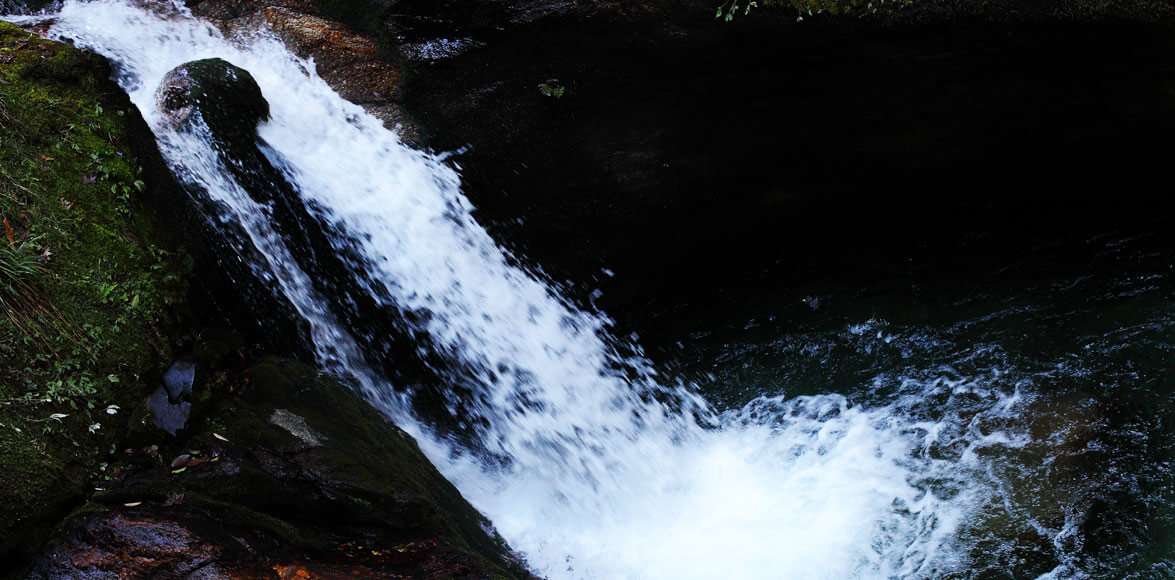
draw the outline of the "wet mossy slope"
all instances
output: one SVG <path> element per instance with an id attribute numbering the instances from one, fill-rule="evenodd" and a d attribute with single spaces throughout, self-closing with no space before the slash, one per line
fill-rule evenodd
<path id="1" fill-rule="evenodd" d="M 0 23 L 0 284 L 0 555 L 17 544 L 37 540 L 26 532 L 42 520 L 68 509 L 89 487 L 102 455 L 123 428 L 122 408 L 139 396 L 171 357 L 167 328 L 173 326 L 186 289 L 185 260 L 162 244 L 164 226 L 140 209 L 147 185 L 140 179 L 140 163 L 128 145 L 129 103 L 110 80 L 108 64 L 93 55 L 41 39 L 6 23 Z"/>

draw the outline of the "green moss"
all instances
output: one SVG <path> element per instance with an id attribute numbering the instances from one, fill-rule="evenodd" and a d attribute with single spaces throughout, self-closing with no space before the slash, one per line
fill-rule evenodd
<path id="1" fill-rule="evenodd" d="M 5 23 L 0 23 L 0 217 L 7 223 L 0 235 L 0 244 L 22 243 L 40 256 L 41 267 L 30 283 L 29 300 L 0 314 L 0 553 L 13 539 L 22 522 L 58 504 L 59 491 L 72 498 L 80 488 L 63 482 L 83 479 L 120 426 L 121 417 L 104 412 L 109 404 L 125 405 L 141 396 L 171 357 L 166 329 L 173 323 L 175 308 L 186 291 L 184 260 L 154 244 L 162 230 L 140 207 L 144 187 L 136 157 L 127 143 L 129 104 L 109 78 L 109 67 L 97 56 L 41 39 Z"/>

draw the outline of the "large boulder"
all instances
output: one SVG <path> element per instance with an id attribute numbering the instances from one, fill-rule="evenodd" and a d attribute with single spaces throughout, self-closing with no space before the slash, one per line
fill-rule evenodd
<path id="1" fill-rule="evenodd" d="M 157 100 L 168 121 L 179 128 L 191 129 L 198 120 L 204 122 L 216 140 L 241 157 L 239 149 L 251 147 L 255 141 L 258 124 L 269 118 L 269 106 L 256 82 L 249 72 L 219 58 L 212 58 L 187 63 L 172 70 L 164 77 L 158 90 Z"/>
<path id="2" fill-rule="evenodd" d="M 219 371 L 210 388 L 216 389 L 188 438 L 155 446 L 122 450 L 110 465 L 104 489 L 62 527 L 63 532 L 44 552 L 31 574 L 34 578 L 93 577 L 118 572 L 171 577 L 200 571 L 208 577 L 309 574 L 313 577 L 520 578 L 529 576 L 487 522 L 430 464 L 412 440 L 340 383 L 298 363 L 269 358 L 245 370 Z"/>

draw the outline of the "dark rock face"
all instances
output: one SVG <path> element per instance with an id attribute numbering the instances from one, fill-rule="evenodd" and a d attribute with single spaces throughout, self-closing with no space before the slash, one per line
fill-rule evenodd
<path id="1" fill-rule="evenodd" d="M 358 577 L 471 578 L 528 576 L 486 522 L 428 462 L 411 439 L 341 385 L 297 363 L 272 358 L 246 370 L 222 373 L 212 381 L 219 389 L 203 419 L 191 428 L 192 437 L 158 448 L 122 451 L 111 468 L 112 478 L 86 508 L 68 521 L 62 534 L 37 561 L 32 577 L 104 577 L 115 574 L 198 577 L 285 577 L 300 570 L 315 577 Z"/>
<path id="2" fill-rule="evenodd" d="M 791 9 L 761 10 L 728 24 L 715 21 L 711 2 L 442 1 L 272 2 L 243 7 L 228 1 L 194 1 L 195 11 L 232 21 L 268 4 L 334 21 L 374 43 L 373 59 L 401 69 L 394 92 L 417 141 L 439 150 L 463 150 L 454 157 L 481 220 L 503 242 L 559 280 L 568 280 L 585 302 L 592 289 L 604 291 L 599 305 L 647 335 L 648 306 L 670 294 L 695 304 L 712 298 L 691 295 L 699 277 L 729 280 L 736 286 L 790 286 L 856 269 L 862 277 L 906 276 L 912 270 L 966 262 L 963 256 L 1015 252 L 1043 229 L 1088 232 L 1123 221 L 1152 218 L 1149 182 L 1161 178 L 1164 146 L 1175 126 L 1170 6 L 1145 1 L 1108 4 L 1083 2 L 995 3 L 928 1 L 870 16 L 808 16 L 800 23 Z M 350 74 L 327 65 L 319 71 L 337 87 Z M 1124 191 L 1119 203 L 1105 204 L 1105 191 Z"/>
<path id="3" fill-rule="evenodd" d="M 202 309 L 224 314 L 226 320 L 232 320 L 251 340 L 280 352 L 307 351 L 305 323 L 290 304 L 274 298 L 274 289 L 256 277 L 248 264 L 259 256 L 252 255 L 244 233 L 222 223 L 216 217 L 219 210 L 209 202 L 199 186 L 174 176 L 158 149 L 153 132 L 136 112 L 131 133 L 134 148 L 146 158 L 145 177 L 152 188 L 160 193 L 151 200 L 147 210 L 172 224 L 172 243 L 183 246 L 193 256 L 203 300 Z M 198 111 L 204 122 L 224 130 L 217 145 L 224 151 L 255 151 L 256 125 L 268 115 L 268 106 L 255 82 L 247 72 L 219 59 L 208 59 L 190 67 L 180 67 L 169 76 L 170 82 L 160 88 L 159 96 L 169 101 L 174 123 L 191 128 L 192 114 Z M 239 114 L 234 112 L 237 106 L 242 107 Z"/>
<path id="4" fill-rule="evenodd" d="M 570 13 L 478 35 L 485 47 L 420 69 L 404 89 L 408 108 L 431 146 L 446 150 L 469 146 L 456 160 L 483 223 L 557 278 L 604 291 L 601 305 L 622 320 L 640 318 L 668 295 L 696 304 L 710 298 L 689 295 L 704 280 L 729 280 L 733 286 L 794 285 L 815 278 L 886 264 L 867 276 L 900 276 L 926 262 L 966 264 L 960 255 L 1011 251 L 1031 244 L 1034 230 L 1089 230 L 1135 219 L 1154 196 L 1146 184 L 1161 177 L 1163 143 L 1175 129 L 1172 101 L 1170 26 L 1109 21 L 1088 22 L 986 21 L 885 25 L 834 19 L 781 22 L 764 13 L 724 25 L 705 17 L 626 19 Z M 1121 191 L 1123 203 L 1105 204 L 1104 191 Z M 562 97 L 544 88 L 557 79 Z"/>

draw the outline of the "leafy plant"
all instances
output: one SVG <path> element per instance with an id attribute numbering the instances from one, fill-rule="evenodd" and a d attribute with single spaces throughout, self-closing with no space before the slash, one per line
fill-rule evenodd
<path id="1" fill-rule="evenodd" d="M 751 9 L 758 7 L 758 2 L 753 0 L 746 1 L 742 0 L 725 0 L 717 9 L 716 14 L 716 18 L 724 20 L 728 22 L 732 21 L 741 11 L 742 15 L 748 15 Z"/>
<path id="2" fill-rule="evenodd" d="M 557 79 L 548 79 L 548 80 L 538 85 L 538 89 L 543 96 L 558 99 L 563 97 L 567 91 L 566 87 Z"/>

